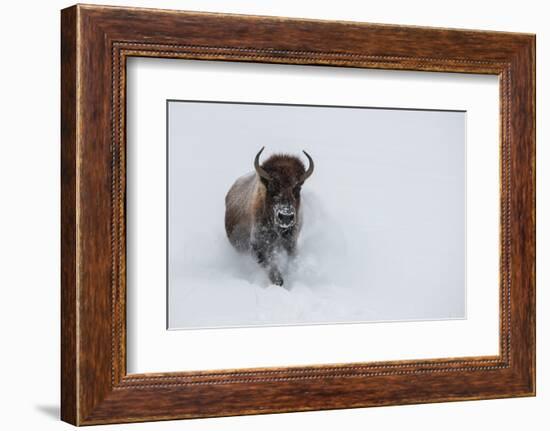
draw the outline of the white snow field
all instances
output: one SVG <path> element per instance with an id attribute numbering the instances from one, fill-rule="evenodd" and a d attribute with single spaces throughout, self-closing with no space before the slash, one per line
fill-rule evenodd
<path id="1" fill-rule="evenodd" d="M 427 111 L 186 102 L 170 101 L 169 106 L 169 194 L 168 324 L 170 329 L 221 327 L 446 319 L 465 319 L 465 113 L 453 111 Z M 302 190 L 303 228 L 299 238 L 297 258 L 286 263 L 285 288 L 270 285 L 265 272 L 248 256 L 237 253 L 228 242 L 224 229 L 224 197 L 234 180 L 253 169 L 253 158 L 261 146 L 266 146 L 262 159 L 276 152 L 300 153 L 303 148 L 315 159 L 315 171 Z"/>

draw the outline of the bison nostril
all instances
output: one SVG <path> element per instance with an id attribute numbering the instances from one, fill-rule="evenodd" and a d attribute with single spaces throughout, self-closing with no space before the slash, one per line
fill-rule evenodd
<path id="1" fill-rule="evenodd" d="M 287 213 L 279 212 L 277 215 L 278 220 L 284 225 L 288 225 L 292 223 L 294 219 L 294 213 Z"/>

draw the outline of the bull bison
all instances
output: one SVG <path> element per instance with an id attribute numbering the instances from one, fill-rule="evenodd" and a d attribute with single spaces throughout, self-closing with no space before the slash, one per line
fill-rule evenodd
<path id="1" fill-rule="evenodd" d="M 225 229 L 229 241 L 238 251 L 251 253 L 262 267 L 266 269 L 270 282 L 281 287 L 284 282 L 281 272 L 279 256 L 283 253 L 291 257 L 295 255 L 297 240 L 301 225 L 300 206 L 300 197 L 301 187 L 314 170 L 314 162 L 308 153 L 303 151 L 309 162 L 307 171 L 298 157 L 285 154 L 273 155 L 260 165 L 259 159 L 264 147 L 255 155 L 254 164 L 255 171 L 238 178 L 231 187 L 226 196 Z"/>

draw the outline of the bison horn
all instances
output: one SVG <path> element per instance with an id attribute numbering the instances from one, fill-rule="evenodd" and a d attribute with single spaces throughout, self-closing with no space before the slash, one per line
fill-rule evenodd
<path id="1" fill-rule="evenodd" d="M 260 177 L 265 179 L 269 181 L 270 179 L 271 181 L 271 177 L 260 165 L 259 160 L 260 156 L 263 151 L 265 147 L 262 147 L 258 153 L 257 154 L 254 161 L 254 166 L 256 171 Z"/>
<path id="2" fill-rule="evenodd" d="M 303 182 L 313 173 L 314 169 L 314 164 L 313 160 L 309 154 L 305 151 L 302 152 L 307 156 L 309 162 L 309 166 L 307 170 L 304 174 L 301 179 L 301 182 Z"/>

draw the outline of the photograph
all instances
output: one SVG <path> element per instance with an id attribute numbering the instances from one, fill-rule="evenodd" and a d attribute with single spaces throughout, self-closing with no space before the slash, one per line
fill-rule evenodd
<path id="1" fill-rule="evenodd" d="M 520 430 L 528 423 L 547 423 L 549 397 L 539 390 L 550 382 L 550 373 L 541 373 L 547 338 L 537 290 L 544 282 L 544 230 L 547 173 L 550 151 L 538 151 L 536 138 L 544 135 L 546 112 L 545 44 L 550 32 L 542 4 L 529 0 L 516 9 L 467 0 L 452 10 L 432 0 L 385 2 L 269 2 L 163 2 L 120 0 L 102 5 L 35 2 L 32 14 L 15 1 L 3 9 L 8 50 L 4 97 L 11 116 L 4 123 L 6 206 L 6 291 L 16 295 L 1 314 L 8 338 L 7 373 L 10 404 L 5 429 L 50 429 L 92 425 L 150 429 L 366 429 L 476 429 L 481 419 L 502 431 Z M 29 360 L 40 354 L 28 389 Z M 32 116 L 21 113 L 30 107 L 25 92 L 33 95 Z"/>
<path id="2" fill-rule="evenodd" d="M 237 327 L 466 319 L 466 112 L 461 110 L 284 104 L 186 100 L 167 100 L 167 325 L 169 330 Z"/>

